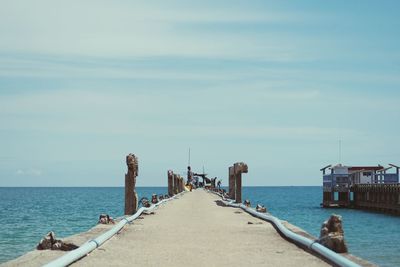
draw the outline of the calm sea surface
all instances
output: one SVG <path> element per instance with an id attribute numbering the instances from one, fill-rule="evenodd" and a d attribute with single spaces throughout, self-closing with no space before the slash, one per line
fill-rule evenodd
<path id="1" fill-rule="evenodd" d="M 124 188 L 0 188 L 0 218 L 2 218 L 2 226 L 0 230 L 0 263 L 17 257 L 35 248 L 38 241 L 50 230 L 55 232 L 57 237 L 64 237 L 90 229 L 97 223 L 98 215 L 102 213 L 107 213 L 114 217 L 123 215 Z M 321 200 L 321 187 L 244 187 L 243 192 L 243 197 L 251 200 L 253 206 L 258 203 L 264 204 L 273 215 L 290 222 L 304 229 L 313 235 L 318 236 L 321 223 L 333 212 L 343 216 L 345 235 L 351 253 L 373 262 L 381 266 L 400 266 L 400 217 L 386 215 L 354 210 L 336 209 L 323 209 L 319 207 Z M 166 187 L 142 187 L 137 189 L 139 198 L 143 196 L 150 197 L 152 193 L 166 194 Z"/>

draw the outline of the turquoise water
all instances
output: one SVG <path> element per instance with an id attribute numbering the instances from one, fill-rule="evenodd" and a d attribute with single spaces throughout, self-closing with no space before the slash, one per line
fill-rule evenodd
<path id="1" fill-rule="evenodd" d="M 64 237 L 90 229 L 97 223 L 98 215 L 102 213 L 107 213 L 114 217 L 123 215 L 124 188 L 0 188 L 0 217 L 3 221 L 0 231 L 0 263 L 17 257 L 33 249 L 42 236 L 51 230 L 55 232 L 58 237 Z M 321 187 L 244 187 L 242 196 L 251 200 L 253 206 L 258 203 L 265 204 L 271 213 L 300 227 L 318 237 L 321 223 L 333 212 L 343 216 L 345 235 L 351 253 L 383 266 L 400 266 L 400 230 L 400 217 L 355 210 L 336 209 L 322 209 L 319 205 L 321 201 Z M 150 197 L 152 193 L 163 194 L 167 191 L 165 187 L 143 187 L 137 189 L 139 197 L 145 196 Z"/>
<path id="2" fill-rule="evenodd" d="M 114 218 L 123 215 L 124 209 L 124 188 L 80 188 L 0 188 L 0 218 L 2 218 L 2 222 L 0 230 L 0 263 L 17 257 L 33 249 L 44 235 L 49 231 L 54 231 L 57 237 L 64 237 L 84 231 L 88 230 L 97 224 L 98 216 L 102 213 L 107 213 Z M 137 189 L 139 198 L 145 196 L 150 198 L 152 193 L 165 194 L 167 188 L 161 187 L 153 187 L 149 188 L 143 187 Z"/>
<path id="3" fill-rule="evenodd" d="M 281 219 L 286 220 L 302 228 L 314 236 L 318 237 L 321 224 L 325 220 L 333 213 L 340 214 L 343 220 L 345 236 L 350 252 L 355 255 L 368 260 L 382 266 L 400 266 L 400 217 L 358 210 L 342 209 L 324 209 L 319 207 L 322 200 L 322 187 L 245 187 L 242 192 L 244 199 L 249 199 L 254 207 L 257 203 L 261 203 L 267 206 L 269 212 Z"/>

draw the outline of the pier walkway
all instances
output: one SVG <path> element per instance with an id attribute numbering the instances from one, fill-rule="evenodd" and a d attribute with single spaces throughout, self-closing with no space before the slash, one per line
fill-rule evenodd
<path id="1" fill-rule="evenodd" d="M 271 224 L 251 216 L 240 209 L 231 208 L 221 205 L 217 196 L 202 190 L 196 190 L 185 194 L 177 199 L 169 202 L 155 210 L 155 215 L 146 215 L 127 226 L 117 235 L 87 256 L 74 263 L 72 266 L 215 266 L 328 266 L 328 264 L 291 243 L 285 240 L 279 235 Z"/>

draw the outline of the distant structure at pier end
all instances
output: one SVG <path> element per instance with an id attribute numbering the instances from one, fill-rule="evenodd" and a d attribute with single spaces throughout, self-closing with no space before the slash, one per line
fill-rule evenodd
<path id="1" fill-rule="evenodd" d="M 378 210 L 384 212 L 400 214 L 400 202 L 399 167 L 391 163 L 387 168 L 381 165 L 373 166 L 345 166 L 341 164 L 329 165 L 319 170 L 323 172 L 323 202 L 320 204 L 324 207 L 346 207 L 368 209 Z"/>

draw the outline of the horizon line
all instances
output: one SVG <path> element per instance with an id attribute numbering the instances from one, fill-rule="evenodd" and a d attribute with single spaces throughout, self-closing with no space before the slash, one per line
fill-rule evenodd
<path id="1" fill-rule="evenodd" d="M 0 188 L 123 188 L 126 186 L 14 186 L 10 185 L 12 186 L 0 186 Z M 312 187 L 323 186 L 321 185 L 250 185 L 246 186 L 242 186 L 245 187 Z M 161 186 L 159 185 L 151 185 L 147 186 L 138 186 L 135 188 L 154 187 L 169 187 L 166 185 Z M 220 186 L 223 187 L 229 187 L 227 186 Z"/>

